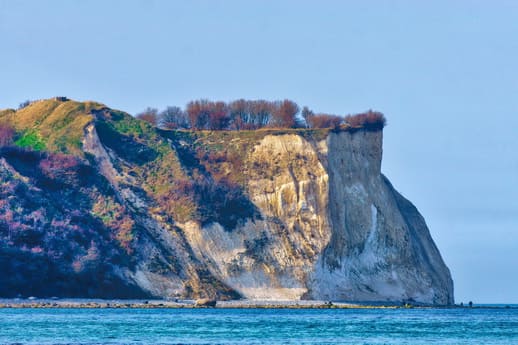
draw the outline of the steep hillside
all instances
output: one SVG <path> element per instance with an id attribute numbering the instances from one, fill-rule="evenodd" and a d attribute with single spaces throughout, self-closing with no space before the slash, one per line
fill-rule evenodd
<path id="1" fill-rule="evenodd" d="M 380 172 L 382 131 L 358 128 L 233 131 L 164 131 L 98 103 L 54 99 L 35 102 L 20 110 L 0 112 L 0 124 L 8 124 L 16 130 L 13 145 L 0 148 L 0 271 L 8 272 L 0 277 L 0 295 L 43 295 L 121 297 L 138 296 L 285 299 L 324 299 L 358 301 L 413 301 L 437 304 L 453 303 L 453 286 L 449 272 L 431 238 L 422 218 L 414 207 L 396 191 Z"/>

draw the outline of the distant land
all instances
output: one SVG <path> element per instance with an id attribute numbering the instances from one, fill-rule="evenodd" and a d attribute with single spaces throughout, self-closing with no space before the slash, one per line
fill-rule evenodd
<path id="1" fill-rule="evenodd" d="M 274 102 L 240 100 L 229 103 L 200 100 L 189 103 L 186 109 L 171 107 L 161 112 L 151 108 L 135 117 L 96 102 L 79 102 L 62 97 L 23 103 L 19 109 L 0 110 L 0 294 L 4 298 L 36 296 L 41 297 L 130 299 L 161 298 L 224 300 L 308 300 L 383 303 L 418 303 L 449 306 L 454 303 L 452 278 L 419 211 L 396 190 L 381 172 L 383 128 L 386 120 L 381 113 L 371 111 L 346 117 L 315 113 L 288 100 Z"/>

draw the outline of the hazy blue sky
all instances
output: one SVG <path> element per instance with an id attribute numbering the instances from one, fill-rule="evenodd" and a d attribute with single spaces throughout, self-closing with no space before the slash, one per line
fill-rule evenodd
<path id="1" fill-rule="evenodd" d="M 15 107 L 24 100 L 62 95 L 81 100 L 93 99 L 134 114 L 148 106 L 184 105 L 190 99 L 203 97 L 216 100 L 289 98 L 319 111 L 347 114 L 372 108 L 386 113 L 389 125 L 385 130 L 383 170 L 397 188 L 416 205 L 425 217 L 435 240 L 453 274 L 457 301 L 518 303 L 518 1 L 119 1 L 0 1 L 0 108 Z"/>

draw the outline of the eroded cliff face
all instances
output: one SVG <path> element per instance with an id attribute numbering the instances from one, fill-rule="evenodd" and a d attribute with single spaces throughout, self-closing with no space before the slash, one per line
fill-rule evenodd
<path id="1" fill-rule="evenodd" d="M 208 273 L 205 260 L 200 261 L 193 255 L 190 246 L 185 241 L 183 232 L 165 219 L 154 209 L 155 204 L 141 189 L 142 181 L 126 172 L 122 166 L 130 166 L 130 164 L 104 145 L 99 137 L 94 123 L 85 126 L 85 135 L 83 141 L 83 150 L 95 157 L 99 171 L 109 181 L 116 192 L 119 201 L 132 211 L 133 217 L 139 229 L 138 238 L 138 243 L 135 247 L 136 266 L 131 269 L 123 269 L 125 276 L 132 282 L 151 295 L 159 297 L 185 297 L 196 298 L 205 297 L 222 298 L 226 299 L 239 296 Z"/>
<path id="2" fill-rule="evenodd" d="M 317 263 L 308 286 L 314 298 L 355 300 L 360 301 L 391 301 L 406 300 L 436 304 L 453 304 L 453 285 L 450 274 L 430 236 L 424 220 L 413 206 L 396 191 L 380 171 L 382 151 L 382 132 L 360 132 L 331 133 L 328 138 L 329 205 L 329 215 L 332 226 L 332 236 Z"/>
<path id="3" fill-rule="evenodd" d="M 189 242 L 197 256 L 208 264 L 212 273 L 244 297 L 263 299 L 314 299 L 381 302 L 392 301 L 412 301 L 435 304 L 453 304 L 453 285 L 450 274 L 430 236 L 424 221 L 415 208 L 395 190 L 380 171 L 382 154 L 382 131 L 331 132 L 325 140 L 318 141 L 308 140 L 299 135 L 270 135 L 261 140 L 248 155 L 249 180 L 246 186 L 248 194 L 263 216 L 263 220 L 249 221 L 230 233 L 217 224 L 201 227 L 192 223 L 183 226 Z"/>
<path id="4" fill-rule="evenodd" d="M 20 280 L 0 275 L 9 291 L 0 290 L 0 295 L 11 296 L 21 293 L 28 295 L 118 297 L 240 298 L 290 300 L 305 299 L 380 302 L 412 301 L 433 304 L 453 304 L 453 284 L 450 274 L 431 237 L 424 220 L 415 207 L 397 192 L 381 173 L 382 131 L 348 128 L 334 131 L 297 129 L 246 131 L 161 131 L 124 113 L 96 103 L 50 101 L 37 102 L 22 110 L 4 115 L 0 120 L 15 124 L 20 133 L 41 145 L 47 143 L 47 153 L 13 147 L 0 149 L 0 251 L 15 255 L 0 255 L 0 267 L 6 272 L 16 271 L 21 262 L 38 262 L 56 277 L 52 282 L 43 273 L 34 281 L 32 272 L 45 270 L 28 265 Z M 47 139 L 44 134 L 58 122 L 64 137 Z M 71 280 L 76 283 L 65 287 L 58 282 Z M 45 286 L 35 290 L 32 286 Z"/>
<path id="5" fill-rule="evenodd" d="M 325 145 L 320 148 L 313 145 L 298 135 L 268 135 L 248 154 L 247 162 L 249 179 L 246 188 L 248 196 L 261 212 L 262 220 L 247 221 L 230 232 L 224 229 L 218 224 L 201 227 L 192 223 L 181 226 L 186 232 L 188 240 L 198 257 L 209 263 L 211 271 L 228 285 L 245 297 L 256 299 L 299 299 L 306 294 L 308 275 L 321 252 L 329 241 L 331 233 L 327 214 L 328 194 L 328 176 L 319 156 Z"/>

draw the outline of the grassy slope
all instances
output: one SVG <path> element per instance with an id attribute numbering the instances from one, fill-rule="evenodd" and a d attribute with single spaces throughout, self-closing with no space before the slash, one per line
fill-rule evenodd
<path id="1" fill-rule="evenodd" d="M 9 170 L 0 165 L 0 271 L 4 273 L 0 278 L 0 296 L 14 296 L 18 293 L 25 295 L 51 296 L 56 295 L 73 297 L 144 296 L 137 288 L 125 285 L 112 271 L 112 265 L 132 266 L 131 256 L 133 241 L 131 216 L 116 200 L 108 183 L 89 166 L 76 159 L 71 161 L 64 155 L 21 150 L 14 148 L 1 148 L 0 155 L 14 170 Z"/>
<path id="2" fill-rule="evenodd" d="M 10 123 L 16 130 L 15 146 L 30 150 L 21 150 L 15 147 L 0 148 L 0 156 L 14 169 L 14 173 L 0 168 L 0 270 L 7 273 L 0 289 L 0 295 L 9 296 L 16 291 L 25 295 L 97 296 L 132 297 L 144 295 L 138 288 L 129 287 L 111 272 L 111 265 L 131 266 L 133 248 L 136 244 L 136 231 L 132 216 L 116 198 L 113 191 L 107 182 L 84 157 L 81 144 L 85 126 L 95 119 L 91 111 L 105 108 L 100 103 L 46 100 L 35 102 L 18 111 L 6 110 L 0 112 L 0 122 Z M 19 271 L 15 277 L 9 273 Z M 41 274 L 30 273 L 41 270 Z"/>
<path id="3" fill-rule="evenodd" d="M 44 100 L 32 103 L 28 106 L 15 112 L 11 111 L 2 111 L 0 114 L 0 121 L 12 124 L 18 133 L 16 144 L 22 147 L 29 147 L 38 150 L 47 150 L 53 152 L 59 152 L 72 154 L 82 156 L 81 145 L 80 141 L 83 135 L 83 127 L 94 119 L 90 113 L 91 109 L 99 109 L 103 107 L 101 104 L 90 102 L 78 102 L 72 101 L 62 102 L 54 100 Z"/>

